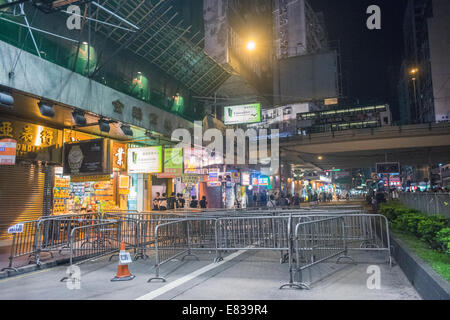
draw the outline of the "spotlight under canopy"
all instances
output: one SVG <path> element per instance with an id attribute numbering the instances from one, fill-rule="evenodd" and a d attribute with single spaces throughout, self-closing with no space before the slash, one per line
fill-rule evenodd
<path id="1" fill-rule="evenodd" d="M 9 109 L 13 109 L 14 101 L 14 99 L 12 95 L 6 92 L 1 92 L 0 90 L 0 107 L 4 107 Z"/>
<path id="2" fill-rule="evenodd" d="M 40 101 L 38 104 L 41 115 L 47 117 L 53 118 L 55 116 L 55 112 L 54 108 L 52 104 L 46 102 Z"/>
<path id="3" fill-rule="evenodd" d="M 84 112 L 77 110 L 76 110 L 72 113 L 73 117 L 74 121 L 75 121 L 76 125 L 80 126 L 84 126 L 88 123 L 87 122 Z"/>
<path id="4" fill-rule="evenodd" d="M 104 120 L 101 120 L 97 123 L 99 124 L 99 128 L 101 132 L 109 133 L 110 131 L 110 124 L 109 122 Z"/>
<path id="5" fill-rule="evenodd" d="M 128 125 L 122 125 L 121 128 L 122 132 L 127 136 L 133 136 L 133 132 L 130 126 Z"/>

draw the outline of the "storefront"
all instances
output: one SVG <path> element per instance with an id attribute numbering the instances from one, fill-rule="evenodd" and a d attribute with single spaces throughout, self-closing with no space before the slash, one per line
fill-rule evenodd
<path id="1" fill-rule="evenodd" d="M 25 221 L 34 220 L 44 215 L 50 214 L 52 205 L 51 192 L 53 181 L 53 167 L 62 163 L 61 151 L 63 143 L 63 136 L 62 131 L 45 126 L 16 120 L 3 118 L 0 122 L 0 201 L 1 205 L 0 216 L 0 239 L 8 238 L 7 230 L 9 226 Z"/>
<path id="2" fill-rule="evenodd" d="M 110 139 L 99 138 L 83 133 L 67 130 L 64 133 L 64 166 L 54 168 L 53 208 L 52 215 L 58 215 L 91 212 L 102 212 L 112 210 L 126 210 L 130 193 L 131 179 L 127 172 L 127 145 Z"/>

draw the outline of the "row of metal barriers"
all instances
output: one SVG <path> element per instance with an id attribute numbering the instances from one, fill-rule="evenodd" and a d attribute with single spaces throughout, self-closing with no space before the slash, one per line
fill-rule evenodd
<path id="1" fill-rule="evenodd" d="M 14 234 L 8 269 L 14 270 L 13 261 L 20 257 L 28 256 L 34 263 L 41 264 L 42 254 L 61 256 L 73 264 L 104 255 L 114 254 L 119 251 L 120 243 L 124 242 L 128 250 L 133 250 L 135 260 L 148 258 L 149 250 L 155 254 L 155 276 L 148 281 L 158 280 L 167 281 L 160 274 L 160 267 L 168 262 L 181 257 L 182 260 L 198 251 L 215 252 L 215 262 L 221 261 L 225 252 L 237 250 L 271 250 L 280 252 L 280 262 L 289 262 L 290 282 L 283 287 L 305 288 L 309 286 L 302 281 L 302 272 L 315 265 L 335 257 L 340 260 L 350 258 L 348 254 L 350 250 L 374 250 L 386 252 L 389 264 L 391 260 L 388 222 L 384 216 L 366 214 L 359 206 L 294 209 L 290 208 L 281 208 L 269 210 L 224 210 L 153 212 L 118 211 L 99 214 L 88 214 L 52 217 L 47 217 L 24 223 L 23 232 Z"/>

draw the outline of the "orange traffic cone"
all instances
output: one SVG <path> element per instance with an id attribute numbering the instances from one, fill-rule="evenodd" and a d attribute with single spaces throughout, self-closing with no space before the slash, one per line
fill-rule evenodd
<path id="1" fill-rule="evenodd" d="M 111 281 L 129 281 L 134 279 L 136 277 L 133 275 L 131 275 L 128 266 L 128 264 L 122 264 L 119 262 L 117 274 L 116 275 Z M 128 253 L 125 250 L 125 243 L 121 241 L 120 250 L 120 255 Z"/>

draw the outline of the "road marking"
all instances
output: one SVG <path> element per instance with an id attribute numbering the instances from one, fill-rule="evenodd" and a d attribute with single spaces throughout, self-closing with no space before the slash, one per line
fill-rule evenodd
<path id="1" fill-rule="evenodd" d="M 213 263 L 202 268 L 172 282 L 162 287 L 147 294 L 136 299 L 137 300 L 152 300 L 161 295 L 201 275 L 211 270 L 216 268 L 229 261 L 232 260 L 248 251 L 246 250 L 242 250 L 228 256 L 224 258 L 224 260 L 218 263 Z"/>
<path id="2" fill-rule="evenodd" d="M 55 268 L 46 268 L 48 269 L 40 270 L 36 271 L 27 273 L 20 275 L 8 277 L 0 280 L 0 283 L 3 283 L 8 281 L 20 279 L 38 274 L 45 272 L 47 272 Z"/>

